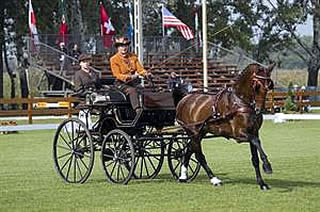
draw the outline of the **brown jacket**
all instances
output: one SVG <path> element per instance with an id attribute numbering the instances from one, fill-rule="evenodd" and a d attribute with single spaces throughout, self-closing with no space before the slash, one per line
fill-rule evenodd
<path id="1" fill-rule="evenodd" d="M 75 89 L 76 91 L 80 91 L 81 89 L 85 89 L 84 90 L 89 88 L 98 89 L 102 87 L 100 80 L 96 73 L 93 72 L 93 71 L 90 73 L 88 73 L 80 69 L 75 74 L 74 79 Z"/>
<path id="2" fill-rule="evenodd" d="M 128 59 L 125 59 L 118 53 L 111 57 L 110 62 L 111 70 L 116 79 L 124 82 L 131 78 L 129 77 L 137 72 L 139 76 L 145 76 L 147 72 L 146 71 L 142 66 L 139 61 L 137 55 L 133 54 L 134 53 L 129 53 Z"/>

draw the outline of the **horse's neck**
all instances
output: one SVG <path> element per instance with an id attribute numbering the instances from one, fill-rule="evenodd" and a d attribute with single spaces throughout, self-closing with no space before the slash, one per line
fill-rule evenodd
<path id="1" fill-rule="evenodd" d="M 233 87 L 234 91 L 236 95 L 247 103 L 252 103 L 254 100 L 254 92 L 251 86 L 251 81 L 249 77 L 247 78 L 243 78 L 237 81 L 237 82 Z"/>

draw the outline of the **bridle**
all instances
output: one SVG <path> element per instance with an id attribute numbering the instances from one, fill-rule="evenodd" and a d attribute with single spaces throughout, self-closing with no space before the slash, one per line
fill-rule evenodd
<path id="1" fill-rule="evenodd" d="M 267 91 L 268 89 L 268 91 L 272 89 L 273 85 L 272 85 L 273 83 L 270 77 L 269 77 L 258 75 L 255 72 L 253 75 L 253 80 L 252 78 L 253 84 L 252 86 L 254 90 L 259 86 L 264 87 Z M 261 82 L 264 81 L 264 83 Z"/>
<path id="2" fill-rule="evenodd" d="M 261 113 L 261 108 L 257 108 L 256 105 L 257 100 L 259 101 L 264 102 L 266 98 L 266 96 L 263 98 L 259 98 L 257 99 L 256 94 L 257 91 L 259 87 L 262 88 L 264 88 L 264 90 L 268 91 L 272 89 L 273 89 L 273 83 L 271 78 L 267 76 L 262 76 L 255 73 L 253 74 L 252 83 L 252 87 L 254 106 L 254 110 L 255 110 L 257 114 Z"/>

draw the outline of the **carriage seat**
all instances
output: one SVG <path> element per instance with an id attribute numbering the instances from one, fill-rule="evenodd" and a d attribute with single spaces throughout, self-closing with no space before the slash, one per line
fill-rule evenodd
<path id="1" fill-rule="evenodd" d="M 116 78 L 112 76 L 108 76 L 106 77 L 100 78 L 100 83 L 103 85 L 110 85 L 108 86 L 113 85 L 114 85 L 116 80 Z"/>
<path id="2" fill-rule="evenodd" d="M 175 110 L 175 107 L 172 92 L 158 92 L 144 91 L 142 94 L 142 101 L 143 109 L 146 110 Z"/>
<path id="3" fill-rule="evenodd" d="M 110 86 L 110 88 L 101 90 L 91 93 L 89 97 L 90 99 L 91 104 L 95 105 L 100 104 L 129 104 L 128 100 L 125 94 L 115 87 Z"/>

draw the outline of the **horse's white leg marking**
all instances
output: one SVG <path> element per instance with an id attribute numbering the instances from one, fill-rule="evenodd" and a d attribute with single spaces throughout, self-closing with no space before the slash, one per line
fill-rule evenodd
<path id="1" fill-rule="evenodd" d="M 214 177 L 210 179 L 210 181 L 213 185 L 217 186 L 215 185 L 220 185 L 222 181 L 218 178 L 216 177 Z"/>
<path id="2" fill-rule="evenodd" d="M 187 168 L 183 165 L 181 165 L 181 174 L 179 178 L 179 180 L 186 180 L 187 178 Z"/>

